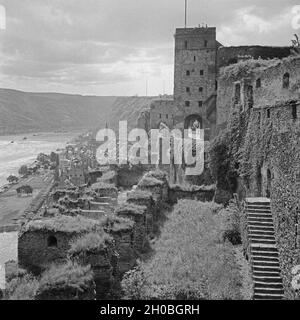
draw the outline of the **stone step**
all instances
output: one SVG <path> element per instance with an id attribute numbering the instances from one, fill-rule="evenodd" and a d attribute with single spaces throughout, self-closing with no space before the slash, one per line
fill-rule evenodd
<path id="1" fill-rule="evenodd" d="M 283 290 L 283 286 L 282 283 L 264 282 L 256 282 L 255 280 L 254 284 L 254 288 L 262 288 L 262 289 L 266 288 L 279 289 Z"/>
<path id="2" fill-rule="evenodd" d="M 264 266 L 269 267 L 279 267 L 277 268 L 281 267 L 279 265 L 279 261 L 275 262 L 277 261 L 272 262 L 268 261 L 258 261 L 253 260 L 253 266 L 264 267 Z"/>
<path id="3" fill-rule="evenodd" d="M 248 231 L 256 231 L 267 232 L 271 232 L 275 233 L 273 226 L 270 227 L 266 226 L 248 226 Z"/>
<path id="4" fill-rule="evenodd" d="M 253 270 L 253 276 L 256 277 L 254 276 L 261 277 L 269 277 L 271 278 L 276 277 L 280 277 L 280 272 L 276 271 L 265 271 L 257 270 Z"/>
<path id="5" fill-rule="evenodd" d="M 275 236 L 270 234 L 265 235 L 267 234 L 251 233 L 249 233 L 249 238 L 255 239 L 259 239 L 266 240 L 264 239 L 273 240 L 275 241 Z"/>
<path id="6" fill-rule="evenodd" d="M 259 217 L 261 218 L 253 217 L 247 217 L 247 219 L 249 223 L 252 222 L 267 222 L 273 224 L 273 219 L 271 218 L 267 218 Z"/>
<path id="7" fill-rule="evenodd" d="M 267 214 L 272 215 L 271 210 L 264 209 L 258 210 L 260 209 L 247 209 L 246 212 L 248 214 L 257 214 L 262 215 Z"/>
<path id="8" fill-rule="evenodd" d="M 255 235 L 271 236 L 273 236 L 275 237 L 275 235 L 274 231 L 265 230 L 255 229 L 249 229 L 248 231 L 250 236 L 250 234 Z"/>
<path id="9" fill-rule="evenodd" d="M 246 202 L 246 204 L 247 208 L 249 206 L 266 207 L 270 207 L 270 202 Z"/>
<path id="10" fill-rule="evenodd" d="M 254 258 L 258 257 L 266 259 L 271 258 L 278 258 L 279 256 L 278 252 L 264 252 L 258 251 L 255 251 L 251 252 L 252 257 Z"/>
<path id="11" fill-rule="evenodd" d="M 279 264 L 279 260 L 278 257 L 273 257 L 258 255 L 252 255 L 252 260 L 256 262 L 260 261 L 263 262 L 278 262 Z"/>
<path id="12" fill-rule="evenodd" d="M 254 300 L 275 300 L 273 301 L 277 300 L 275 301 L 279 300 L 283 300 L 283 297 L 281 296 L 277 296 L 275 295 L 269 296 L 257 294 L 258 295 L 254 295 Z"/>
<path id="13" fill-rule="evenodd" d="M 273 235 L 268 235 L 253 233 L 249 233 L 249 238 L 254 239 L 269 240 L 274 240 L 275 242 L 275 236 Z"/>
<path id="14" fill-rule="evenodd" d="M 266 252 L 274 252 L 278 253 L 277 247 L 275 245 L 271 244 L 267 245 L 269 244 L 260 244 L 262 245 L 256 244 L 251 244 L 251 248 L 253 251 Z"/>
<path id="15" fill-rule="evenodd" d="M 255 295 L 256 294 L 268 294 L 283 295 L 284 293 L 283 288 L 254 288 Z"/>
<path id="16" fill-rule="evenodd" d="M 282 284 L 282 278 L 279 276 L 253 276 L 253 280 L 254 282 L 263 283 L 278 283 Z"/>
<path id="17" fill-rule="evenodd" d="M 263 222 L 252 221 L 248 222 L 248 225 L 251 227 L 273 227 L 273 223 L 271 222 Z"/>
<path id="18" fill-rule="evenodd" d="M 263 214 L 251 213 L 247 213 L 247 218 L 265 219 L 272 219 L 273 222 L 273 216 L 269 214 Z"/>
<path id="19" fill-rule="evenodd" d="M 274 244 L 275 246 L 276 242 L 273 238 L 272 240 L 266 239 L 252 239 L 250 238 L 251 245 L 252 244 Z"/>
<path id="20" fill-rule="evenodd" d="M 253 266 L 253 271 L 256 272 L 276 272 L 280 274 L 280 270 L 279 266 Z"/>

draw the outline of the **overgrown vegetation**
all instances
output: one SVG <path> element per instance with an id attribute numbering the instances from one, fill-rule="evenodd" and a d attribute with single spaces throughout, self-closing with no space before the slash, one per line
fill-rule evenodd
<path id="1" fill-rule="evenodd" d="M 23 227 L 21 231 L 22 233 L 30 231 L 43 231 L 45 230 L 55 232 L 80 233 L 82 232 L 93 231 L 99 227 L 99 223 L 93 220 L 87 219 L 80 216 L 73 217 L 67 216 L 61 215 L 63 216 L 57 216 L 53 218 L 49 219 L 36 220 L 30 221 Z"/>
<path id="2" fill-rule="evenodd" d="M 106 249 L 109 244 L 113 242 L 113 238 L 104 231 L 100 232 L 100 231 L 96 233 L 95 232 L 84 235 L 75 240 L 70 243 L 71 247 L 69 251 L 70 255 L 75 254 L 87 252 L 97 252 Z"/>
<path id="3" fill-rule="evenodd" d="M 162 230 L 161 235 L 155 246 L 156 253 L 148 263 L 140 263 L 137 269 L 126 274 L 122 282 L 122 288 L 127 299 L 148 299 L 152 298 L 163 299 L 240 299 L 240 291 L 241 281 L 235 259 L 232 245 L 228 242 L 224 242 L 222 238 L 222 217 L 219 213 L 221 207 L 213 203 L 202 203 L 197 201 L 183 200 L 178 203 Z"/>
<path id="4" fill-rule="evenodd" d="M 65 289 L 77 290 L 81 292 L 90 288 L 91 283 L 93 280 L 93 274 L 91 270 L 90 266 L 82 266 L 74 262 L 68 261 L 67 263 L 59 265 L 53 265 L 46 271 L 42 275 L 40 280 L 38 292 L 40 293 L 44 291 L 55 290 L 67 290 Z"/>
<path id="5" fill-rule="evenodd" d="M 37 291 L 39 286 L 39 284 L 38 280 L 31 275 L 29 274 L 23 274 L 23 275 L 12 278 L 8 283 L 6 289 L 6 295 L 8 300 L 34 300 Z"/>

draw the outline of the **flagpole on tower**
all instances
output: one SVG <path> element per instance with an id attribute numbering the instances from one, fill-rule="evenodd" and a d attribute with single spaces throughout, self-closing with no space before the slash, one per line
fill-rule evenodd
<path id="1" fill-rule="evenodd" d="M 187 0 L 185 0 L 185 28 L 187 28 Z"/>

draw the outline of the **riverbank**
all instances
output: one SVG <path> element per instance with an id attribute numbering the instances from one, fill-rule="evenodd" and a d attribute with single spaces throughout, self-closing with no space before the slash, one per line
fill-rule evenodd
<path id="1" fill-rule="evenodd" d="M 30 165 L 36 158 L 39 153 L 44 153 L 48 154 L 52 152 L 65 147 L 67 143 L 79 135 L 83 131 L 69 131 L 64 133 L 57 133 L 53 132 L 18 135 L 12 135 L 0 136 L 0 186 L 7 184 L 7 177 L 10 175 L 17 175 L 19 168 L 23 165 Z"/>

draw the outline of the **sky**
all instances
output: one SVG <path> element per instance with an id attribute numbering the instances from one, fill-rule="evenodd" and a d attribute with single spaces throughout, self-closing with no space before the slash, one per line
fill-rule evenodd
<path id="1" fill-rule="evenodd" d="M 176 27 L 184 27 L 184 0 L 0 0 L 0 87 L 33 92 L 56 92 L 103 96 L 116 95 L 121 96 L 144 95 L 173 94 L 174 35 Z M 202 23 L 217 27 L 217 39 L 224 45 L 276 45 L 281 46 L 290 45 L 294 33 L 300 34 L 300 0 L 188 0 L 188 26 L 193 27 Z"/>

